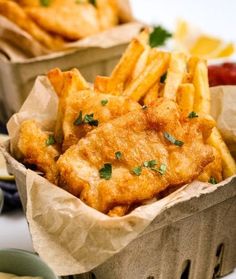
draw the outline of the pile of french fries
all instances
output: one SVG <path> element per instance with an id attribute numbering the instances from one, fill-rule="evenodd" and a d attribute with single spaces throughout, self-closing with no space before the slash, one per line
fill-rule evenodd
<path id="1" fill-rule="evenodd" d="M 132 41 L 109 77 L 101 76 L 97 76 L 94 83 L 94 89 L 96 92 L 128 96 L 144 105 L 148 105 L 158 97 L 163 97 L 171 99 L 178 103 L 183 112 L 188 113 L 205 114 L 210 115 L 210 111 L 211 107 L 210 103 L 211 99 L 208 81 L 208 73 L 206 61 L 196 57 L 188 57 L 182 53 L 170 53 L 158 50 L 149 46 L 149 30 L 145 29 L 139 36 Z M 236 163 L 231 155 L 227 146 L 223 140 L 221 134 L 215 127 L 208 139 L 208 143 L 217 149 L 221 156 L 223 169 L 223 179 L 236 174 Z"/>

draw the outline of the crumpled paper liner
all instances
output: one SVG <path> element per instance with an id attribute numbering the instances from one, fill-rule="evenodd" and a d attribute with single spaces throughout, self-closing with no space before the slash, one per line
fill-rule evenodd
<path id="1" fill-rule="evenodd" d="M 134 239 L 161 213 L 168 208 L 176 204 L 214 191 L 228 183 L 233 178 L 230 178 L 214 186 L 207 183 L 194 182 L 181 188 L 181 189 L 158 201 L 137 208 L 129 214 L 123 217 L 117 217 L 113 218 L 103 214 L 88 206 L 79 199 L 60 188 L 50 183 L 44 178 L 30 170 L 26 170 L 21 163 L 17 162 L 6 150 L 3 150 L 11 171 L 21 178 L 18 184 L 21 193 L 24 193 L 23 203 L 25 203 L 26 209 L 26 214 L 35 251 L 45 260 L 58 275 L 66 275 L 83 273 L 89 271 L 102 263 L 129 244 Z M 17 150 L 16 146 L 20 123 L 26 119 L 33 118 L 42 122 L 45 129 L 52 129 L 55 122 L 57 109 L 57 97 L 46 77 L 37 77 L 36 82 L 31 92 L 19 113 L 13 115 L 8 124 L 8 129 L 11 141 L 11 151 L 13 155 Z M 221 105 L 226 105 L 223 101 Z M 234 105 L 231 101 L 230 106 Z"/>
<path id="2" fill-rule="evenodd" d="M 57 52 L 53 52 L 42 45 L 27 32 L 20 28 L 14 23 L 0 14 L 0 36 L 2 43 L 0 41 L 0 53 L 3 53 L 11 62 L 21 62 L 33 57 L 43 56 L 47 55 L 47 57 L 51 59 L 51 55 L 55 56 L 55 53 L 65 54 L 73 50 L 77 50 L 82 48 L 97 47 L 106 48 L 129 42 L 138 32 L 138 31 L 144 25 L 135 21 L 132 14 L 130 4 L 128 0 L 115 0 L 118 8 L 122 24 L 116 26 L 105 31 L 99 33 L 71 43 L 65 43 L 63 50 Z"/>

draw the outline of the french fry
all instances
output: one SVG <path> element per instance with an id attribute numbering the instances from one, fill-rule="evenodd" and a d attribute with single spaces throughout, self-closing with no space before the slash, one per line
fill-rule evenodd
<path id="1" fill-rule="evenodd" d="M 124 92 L 123 95 L 128 96 L 137 101 L 141 99 L 145 94 L 160 78 L 166 71 L 168 67 L 169 61 L 170 56 L 169 53 L 163 52 L 159 52 L 158 58 L 154 60 L 151 64 L 147 66 L 143 72 L 138 78 L 131 82 Z"/>
<path id="2" fill-rule="evenodd" d="M 137 78 L 144 70 L 147 64 L 148 57 L 150 52 L 150 48 L 148 45 L 146 48 L 140 56 L 133 71 L 131 76 L 131 80 L 133 80 Z"/>
<path id="3" fill-rule="evenodd" d="M 194 107 L 194 111 L 204 113 L 206 114 L 210 114 L 210 93 L 208 79 L 208 71 L 206 63 L 204 60 L 199 60 L 196 65 L 195 70 L 193 76 L 193 84 L 195 88 L 195 96 Z"/>
<path id="4" fill-rule="evenodd" d="M 139 58 L 143 51 L 144 51 L 145 47 L 142 42 L 138 39 L 133 39 L 132 41 L 124 53 L 121 59 L 117 65 L 116 66 L 111 75 L 110 79 L 108 83 L 107 89 L 110 94 L 119 95 L 121 94 L 124 84 L 128 78 L 131 74 Z"/>
<path id="5" fill-rule="evenodd" d="M 103 76 L 96 76 L 94 83 L 94 90 L 100 93 L 107 93 L 108 90 L 107 89 L 108 83 L 110 79 L 109 77 Z"/>
<path id="6" fill-rule="evenodd" d="M 177 96 L 176 100 L 180 107 L 183 112 L 190 113 L 192 110 L 193 112 L 194 100 L 194 96 L 195 90 L 193 84 L 189 83 L 185 83 L 180 85 L 177 92 Z"/>
<path id="7" fill-rule="evenodd" d="M 149 104 L 158 98 L 158 94 L 159 84 L 160 86 L 159 82 L 156 82 L 149 90 L 146 94 L 144 98 L 144 104 L 147 105 Z"/>
<path id="8" fill-rule="evenodd" d="M 186 72 L 186 56 L 182 53 L 172 53 L 171 56 L 169 68 L 167 72 L 167 76 L 165 84 L 164 93 L 164 97 L 174 100 L 176 100 L 176 97 L 177 91 L 183 79 Z"/>
<path id="9" fill-rule="evenodd" d="M 229 177 L 236 174 L 236 164 L 227 146 L 223 140 L 221 135 L 219 131 L 214 127 L 210 136 L 208 139 L 208 143 L 214 147 L 220 152 L 222 160 L 223 176 L 225 178 Z"/>

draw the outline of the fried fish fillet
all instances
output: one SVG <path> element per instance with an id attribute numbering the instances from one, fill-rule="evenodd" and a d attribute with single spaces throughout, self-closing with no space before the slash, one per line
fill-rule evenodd
<path id="1" fill-rule="evenodd" d="M 54 37 L 42 29 L 37 25 L 30 19 L 22 8 L 16 3 L 12 1 L 8 0 L 0 0 L 0 14 L 4 16 L 16 24 L 25 31 L 27 32 L 40 43 L 50 49 L 59 49 L 63 48 L 64 41 L 63 40 L 59 38 L 54 36 Z"/>
<path id="2" fill-rule="evenodd" d="M 146 109 L 138 109 L 106 123 L 89 133 L 75 145 L 71 146 L 57 161 L 59 172 L 59 185 L 74 195 L 81 198 L 88 205 L 106 214 L 115 207 L 139 205 L 143 202 L 152 198 L 169 187 L 181 186 L 197 178 L 206 166 L 214 160 L 213 148 L 205 143 L 215 123 L 212 119 L 205 117 L 190 119 L 183 116 L 177 104 L 170 100 L 160 98 Z M 116 157 L 118 151 L 120 156 Z"/>
<path id="3" fill-rule="evenodd" d="M 47 74 L 59 97 L 59 105 L 57 121 L 55 132 L 55 136 L 58 141 L 63 140 L 62 150 L 64 151 L 72 145 L 77 143 L 79 139 L 83 137 L 92 130 L 103 123 L 127 113 L 128 112 L 135 110 L 141 106 L 135 101 L 123 96 L 116 96 L 105 94 L 99 94 L 94 92 L 88 88 L 89 86 L 76 69 L 62 73 L 59 69 L 54 69 Z M 78 120 L 81 115 L 81 121 Z"/>
<path id="4" fill-rule="evenodd" d="M 77 40 L 96 33 L 100 31 L 98 16 L 96 8 L 91 4 L 78 4 L 77 5 L 75 1 L 73 5 L 58 5 L 54 6 L 42 7 L 30 7 L 24 8 L 29 17 L 42 28 L 48 31 L 61 36 L 69 40 Z"/>
<path id="5" fill-rule="evenodd" d="M 48 180 L 56 185 L 58 176 L 56 162 L 60 154 L 58 145 L 55 142 L 52 136 L 48 135 L 50 134 L 41 130 L 39 123 L 33 120 L 27 120 L 21 123 L 18 144 L 17 146 L 19 150 L 21 155 L 19 159 L 23 159 L 23 163 L 36 166 L 37 170 L 43 172 Z"/>

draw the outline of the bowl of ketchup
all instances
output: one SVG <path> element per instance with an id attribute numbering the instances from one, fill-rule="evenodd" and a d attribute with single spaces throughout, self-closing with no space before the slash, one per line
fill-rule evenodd
<path id="1" fill-rule="evenodd" d="M 208 68 L 208 73 L 209 83 L 210 87 L 214 86 L 225 85 L 236 85 L 236 63 L 227 62 L 225 63 L 214 65 L 209 65 Z"/>

